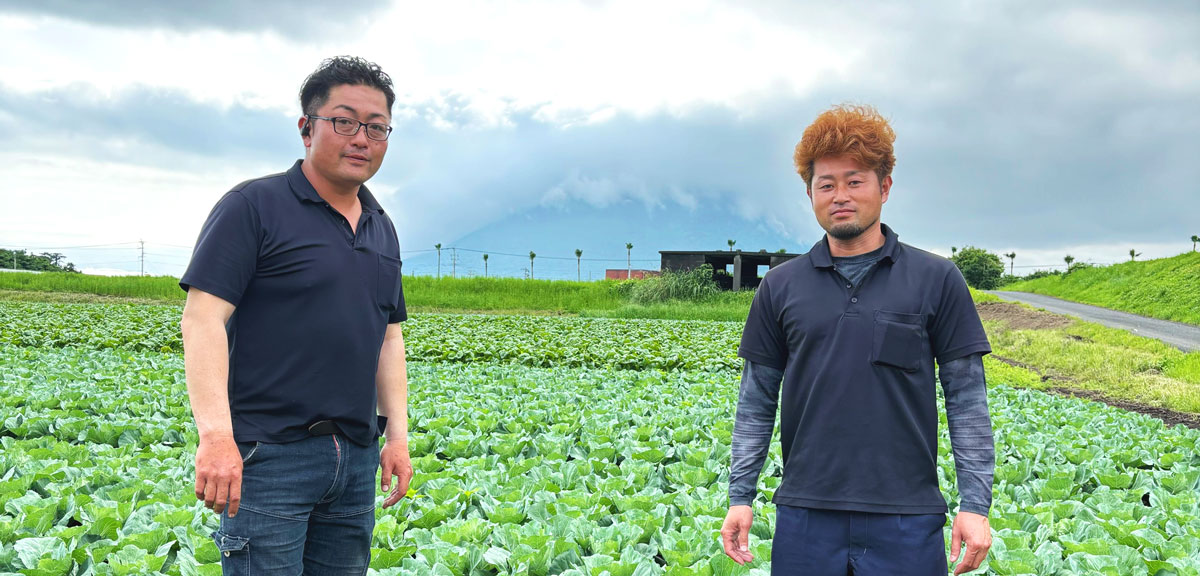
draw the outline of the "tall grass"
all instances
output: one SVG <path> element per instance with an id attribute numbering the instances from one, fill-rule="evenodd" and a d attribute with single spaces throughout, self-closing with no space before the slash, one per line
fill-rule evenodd
<path id="1" fill-rule="evenodd" d="M 1169 258 L 1123 263 L 1105 267 L 1093 267 L 1076 269 L 1067 274 L 1051 276 L 1006 285 L 1003 289 L 1036 293 L 1172 321 L 1200 324 L 1200 253 L 1190 252 Z"/>
<path id="2" fill-rule="evenodd" d="M 568 314 L 595 317 L 681 319 L 745 321 L 753 294 L 750 290 L 738 293 L 722 292 L 713 287 L 696 286 L 695 278 L 681 280 L 668 276 L 665 284 L 658 278 L 644 280 L 584 282 L 553 280 L 528 280 L 513 278 L 437 278 L 423 276 L 405 277 L 403 281 L 406 303 L 410 312 L 479 312 L 529 314 Z M 57 274 L 0 273 L 0 299 L 83 300 L 112 297 L 149 301 L 179 303 L 186 295 L 178 286 L 178 279 L 170 277 L 110 277 L 79 274 Z"/>
<path id="3" fill-rule="evenodd" d="M 54 292 L 87 294 L 157 300 L 170 300 L 181 301 L 186 295 L 179 287 L 177 278 L 166 276 L 145 277 L 129 276 L 99 276 L 74 273 L 46 273 L 0 272 L 0 290 L 49 293 Z"/>
<path id="4" fill-rule="evenodd" d="M 513 278 L 436 278 L 424 276 L 405 276 L 403 280 L 405 300 L 410 310 L 469 311 L 533 311 L 570 313 L 575 314 L 587 309 L 606 310 L 616 308 L 627 303 L 616 281 L 582 282 L 555 280 L 529 280 Z"/>
<path id="5" fill-rule="evenodd" d="M 683 271 L 665 270 L 660 276 L 647 278 L 637 283 L 628 283 L 632 288 L 630 296 L 634 304 L 656 304 L 674 301 L 701 301 L 720 293 L 720 289 L 712 277 L 712 265 L 705 264 L 691 270 Z"/>
<path id="6" fill-rule="evenodd" d="M 579 315 L 587 317 L 640 318 L 654 319 L 707 320 L 728 321 L 744 323 L 748 315 L 750 305 L 754 295 L 754 291 L 720 292 L 695 301 L 676 300 L 647 304 L 626 304 L 614 309 L 602 310 L 584 310 Z"/>

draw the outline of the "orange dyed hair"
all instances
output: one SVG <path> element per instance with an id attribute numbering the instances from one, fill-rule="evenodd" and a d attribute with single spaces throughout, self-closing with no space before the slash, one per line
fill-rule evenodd
<path id="1" fill-rule="evenodd" d="M 892 173 L 895 163 L 893 147 L 896 136 L 886 119 L 871 106 L 842 104 L 820 114 L 812 124 L 805 129 L 801 140 L 795 148 L 794 161 L 797 170 L 811 191 L 815 160 L 827 156 L 847 156 L 875 172 L 881 182 Z"/>

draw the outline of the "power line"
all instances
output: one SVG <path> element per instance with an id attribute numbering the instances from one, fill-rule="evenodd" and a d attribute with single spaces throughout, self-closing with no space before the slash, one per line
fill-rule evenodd
<path id="1" fill-rule="evenodd" d="M 628 261 L 639 262 L 660 262 L 660 259 L 619 259 L 579 258 L 583 261 L 598 262 L 624 262 Z M 465 248 L 455 248 L 458 250 L 476 253 L 486 253 L 490 255 L 495 255 L 528 258 L 528 254 L 517 254 Z M 544 256 L 538 255 L 537 259 L 560 260 L 575 260 L 575 257 L 564 257 Z"/>
<path id="2" fill-rule="evenodd" d="M 88 245 L 72 246 L 45 247 L 39 246 L 17 246 L 14 248 L 19 248 L 25 250 L 52 250 L 75 249 L 86 249 L 129 245 L 138 244 L 138 241 L 132 242 L 115 243 L 103 244 Z"/>

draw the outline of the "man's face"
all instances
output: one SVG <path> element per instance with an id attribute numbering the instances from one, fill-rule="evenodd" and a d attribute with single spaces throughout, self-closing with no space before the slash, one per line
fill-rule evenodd
<path id="1" fill-rule="evenodd" d="M 841 240 L 850 240 L 870 229 L 879 222 L 882 206 L 887 200 L 892 180 L 890 175 L 880 182 L 876 173 L 847 156 L 826 156 L 814 162 L 812 186 L 808 193 L 819 225 L 832 237 Z"/>
<path id="2" fill-rule="evenodd" d="M 387 150 L 387 141 L 369 140 L 366 127 L 361 127 L 352 137 L 335 133 L 332 121 L 311 119 L 309 134 L 303 139 L 307 149 L 306 160 L 320 177 L 337 186 L 357 186 L 367 181 L 378 171 Z M 346 117 L 367 123 L 390 123 L 386 97 L 382 91 L 373 87 L 358 85 L 340 85 L 332 88 L 327 100 L 314 115 L 328 117 Z"/>

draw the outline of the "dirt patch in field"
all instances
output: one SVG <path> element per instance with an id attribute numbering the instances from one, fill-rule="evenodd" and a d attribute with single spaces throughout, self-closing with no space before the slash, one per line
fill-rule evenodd
<path id="1" fill-rule="evenodd" d="M 1062 328 L 1071 324 L 1073 319 L 1041 310 L 1037 310 L 1012 302 L 981 302 L 975 305 L 981 320 L 999 321 L 1005 324 L 1009 329 L 1018 330 L 1033 330 Z"/>
<path id="2" fill-rule="evenodd" d="M 1048 391 L 1061 396 L 1082 398 L 1104 403 L 1110 406 L 1146 415 L 1162 420 L 1168 427 L 1181 424 L 1194 429 L 1200 429 L 1200 414 L 1184 413 L 1147 405 L 1110 398 L 1098 392 L 1061 387 L 1051 387 Z"/>
<path id="3" fill-rule="evenodd" d="M 1043 382 L 1053 381 L 1057 384 L 1043 390 L 1060 396 L 1081 398 L 1103 403 L 1110 406 L 1160 419 L 1169 427 L 1180 423 L 1192 429 L 1200 429 L 1200 414 L 1179 412 L 1168 409 L 1125 400 L 1114 399 L 1098 391 L 1079 389 L 1072 386 L 1076 381 L 1070 378 L 1055 374 L 1045 374 L 1035 366 L 993 354 L 991 357 L 1006 364 L 1028 370 L 1038 375 Z"/>

